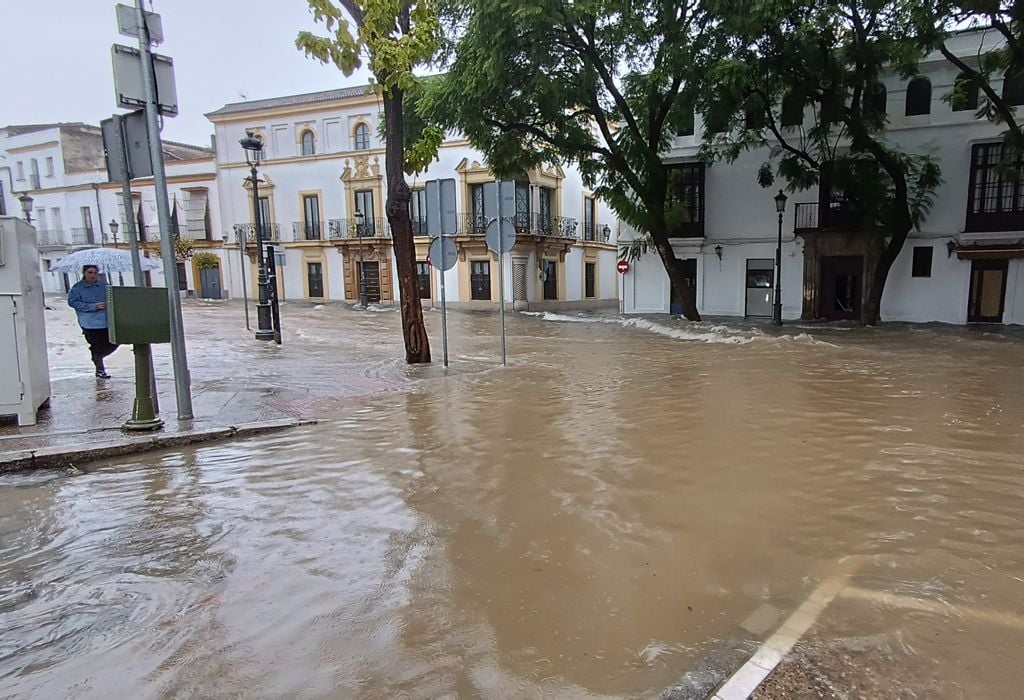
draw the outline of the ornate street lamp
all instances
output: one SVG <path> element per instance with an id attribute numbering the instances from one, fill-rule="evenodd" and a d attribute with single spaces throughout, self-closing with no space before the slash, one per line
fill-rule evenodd
<path id="1" fill-rule="evenodd" d="M 782 237 L 783 217 L 786 209 L 787 197 L 781 189 L 774 198 L 778 217 L 778 233 L 776 253 L 775 278 L 775 296 L 773 308 L 773 324 L 782 326 L 781 270 L 781 259 Z"/>
<path id="2" fill-rule="evenodd" d="M 363 247 L 362 238 L 364 234 L 365 213 L 357 210 L 355 214 L 357 236 L 359 245 L 359 249 L 360 269 L 359 273 L 360 303 L 364 311 L 367 307 L 367 295 L 364 260 L 363 255 Z"/>
<path id="3" fill-rule="evenodd" d="M 275 337 L 272 324 L 269 279 L 264 250 L 264 224 L 261 220 L 258 187 L 258 168 L 264 145 L 262 140 L 251 130 L 246 130 L 246 136 L 238 141 L 246 154 L 246 161 L 250 168 L 250 181 L 252 186 L 253 216 L 257 249 L 259 297 L 257 304 L 257 312 L 258 328 L 255 334 L 257 340 L 273 341 Z"/>
<path id="4" fill-rule="evenodd" d="M 31 215 L 33 199 L 27 192 L 21 194 L 18 198 L 25 217 L 26 222 L 31 225 L 32 221 Z"/>
<path id="5" fill-rule="evenodd" d="M 117 235 L 119 230 L 119 224 L 115 219 L 111 219 L 108 226 L 112 236 L 114 247 L 117 248 L 118 244 L 118 239 Z M 123 277 L 123 273 L 119 272 L 118 275 L 120 285 L 124 287 Z"/>

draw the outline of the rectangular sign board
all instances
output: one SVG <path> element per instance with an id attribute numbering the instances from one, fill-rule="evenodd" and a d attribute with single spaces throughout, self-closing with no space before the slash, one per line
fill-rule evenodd
<path id="1" fill-rule="evenodd" d="M 101 127 L 108 177 L 111 182 L 119 182 L 125 179 L 130 180 L 143 177 L 151 177 L 153 173 L 144 111 L 140 110 L 126 115 L 117 115 L 101 122 Z M 127 153 L 127 171 L 124 171 L 126 151 Z"/>
<path id="2" fill-rule="evenodd" d="M 168 290 L 162 287 L 143 287 L 107 286 L 107 312 L 110 341 L 116 344 L 153 344 L 170 342 L 170 320 Z"/>
<path id="3" fill-rule="evenodd" d="M 135 7 L 122 4 L 117 4 L 116 13 L 119 33 L 124 36 L 139 38 L 139 27 L 137 19 L 137 11 Z M 161 18 L 159 14 L 151 12 L 144 12 L 145 20 L 149 32 L 150 44 L 157 45 L 162 43 L 164 38 Z"/>
<path id="4" fill-rule="evenodd" d="M 138 49 L 115 44 L 112 48 L 112 57 L 116 99 L 118 107 L 134 110 L 145 106 L 147 100 L 142 76 L 143 62 L 141 53 Z M 162 115 L 172 117 L 178 115 L 178 106 L 172 58 L 153 53 L 153 62 L 156 79 L 158 110 Z"/>

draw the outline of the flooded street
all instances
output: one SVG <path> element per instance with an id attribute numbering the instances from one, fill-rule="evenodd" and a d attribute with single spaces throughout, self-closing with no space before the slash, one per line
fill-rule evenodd
<path id="1" fill-rule="evenodd" d="M 269 436 L 90 465 L 79 475 L 40 472 L 0 477 L 0 698 L 216 697 L 221 698 L 654 697 L 727 643 L 767 636 L 744 622 L 759 609 L 783 619 L 839 569 L 849 576 L 849 589 L 823 612 L 812 633 L 818 643 L 878 676 L 877 693 L 905 697 L 1012 697 L 1024 684 L 1020 653 L 1024 640 L 1024 441 L 1024 334 L 971 328 L 786 326 L 782 337 L 765 328 L 597 317 L 509 315 L 509 368 L 499 368 L 496 314 L 450 314 L 452 369 L 440 368 L 439 313 L 428 313 L 436 366 L 406 369 L 400 362 L 398 313 L 363 314 L 334 307 L 286 307 L 283 348 L 256 345 L 238 325 L 236 307 L 189 306 L 185 316 L 197 377 L 252 373 L 286 392 L 278 407 L 322 423 Z M 279 366 L 241 360 L 252 349 L 254 358 L 281 352 L 291 358 Z M 225 356 L 203 341 L 236 345 Z"/>

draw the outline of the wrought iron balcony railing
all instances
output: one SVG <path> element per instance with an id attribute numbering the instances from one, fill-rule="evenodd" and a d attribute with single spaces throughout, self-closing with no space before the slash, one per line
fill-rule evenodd
<path id="1" fill-rule="evenodd" d="M 571 239 L 576 237 L 576 230 L 579 222 L 572 217 L 550 216 L 542 216 L 538 213 L 532 212 L 526 215 L 519 214 L 508 218 L 516 228 L 517 233 L 524 235 L 551 236 Z M 492 217 L 469 213 L 460 213 L 458 217 L 458 235 L 485 235 L 487 226 Z"/>
<path id="2" fill-rule="evenodd" d="M 592 222 L 584 221 L 579 234 L 579 240 L 606 243 L 610 240 L 612 228 L 608 223 L 600 224 L 596 222 Z"/>
<path id="3" fill-rule="evenodd" d="M 390 228 L 387 223 L 386 219 L 366 218 L 359 220 L 352 218 L 343 218 L 328 220 L 328 235 L 330 239 L 373 238 L 385 238 L 390 237 Z"/>
<path id="4" fill-rule="evenodd" d="M 853 231 L 858 229 L 861 223 L 861 217 L 858 211 L 846 201 L 837 200 L 830 203 L 823 211 L 818 202 L 806 203 L 796 203 L 795 208 L 794 230 L 799 231 L 831 230 L 836 231 Z"/>
<path id="5" fill-rule="evenodd" d="M 94 233 L 94 228 L 72 228 L 70 239 L 72 245 L 93 245 L 97 244 L 97 238 Z"/>
<path id="6" fill-rule="evenodd" d="M 60 230 L 48 230 L 44 229 L 38 230 L 36 232 L 37 244 L 40 248 L 47 247 L 65 247 L 67 243 L 64 232 Z"/>
<path id="7" fill-rule="evenodd" d="M 324 239 L 322 221 L 295 221 L 292 226 L 293 240 L 298 241 L 314 241 Z"/>
<path id="8" fill-rule="evenodd" d="M 236 242 L 241 232 L 247 241 L 254 242 L 257 240 L 256 233 L 256 228 L 254 224 L 246 223 L 237 223 L 232 226 Z M 270 242 L 275 243 L 280 242 L 280 225 L 275 223 L 265 223 L 260 226 L 264 242 Z"/>

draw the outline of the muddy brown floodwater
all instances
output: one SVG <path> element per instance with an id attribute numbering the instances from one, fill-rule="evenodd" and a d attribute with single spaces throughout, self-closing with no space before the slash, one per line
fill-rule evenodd
<path id="1" fill-rule="evenodd" d="M 396 314 L 363 315 L 329 308 L 287 310 L 287 352 L 368 368 L 364 376 L 387 390 L 375 395 L 305 403 L 323 423 L 283 434 L 93 465 L 80 475 L 37 473 L 0 478 L 0 698 L 236 697 L 240 698 L 461 697 L 652 697 L 732 641 L 764 638 L 741 626 L 759 608 L 786 616 L 839 567 L 849 572 L 849 590 L 823 611 L 811 640 L 853 660 L 849 673 L 869 672 L 876 692 L 892 696 L 1012 698 L 1024 687 L 1024 424 L 1024 335 L 932 327 L 851 328 L 787 326 L 783 337 L 755 327 L 552 316 L 510 316 L 508 369 L 495 367 L 497 318 L 488 314 L 452 315 L 452 370 L 405 368 L 395 361 Z M 190 329 L 222 327 L 218 309 L 187 314 Z M 294 380 L 315 387 L 316 378 L 304 374 Z"/>

